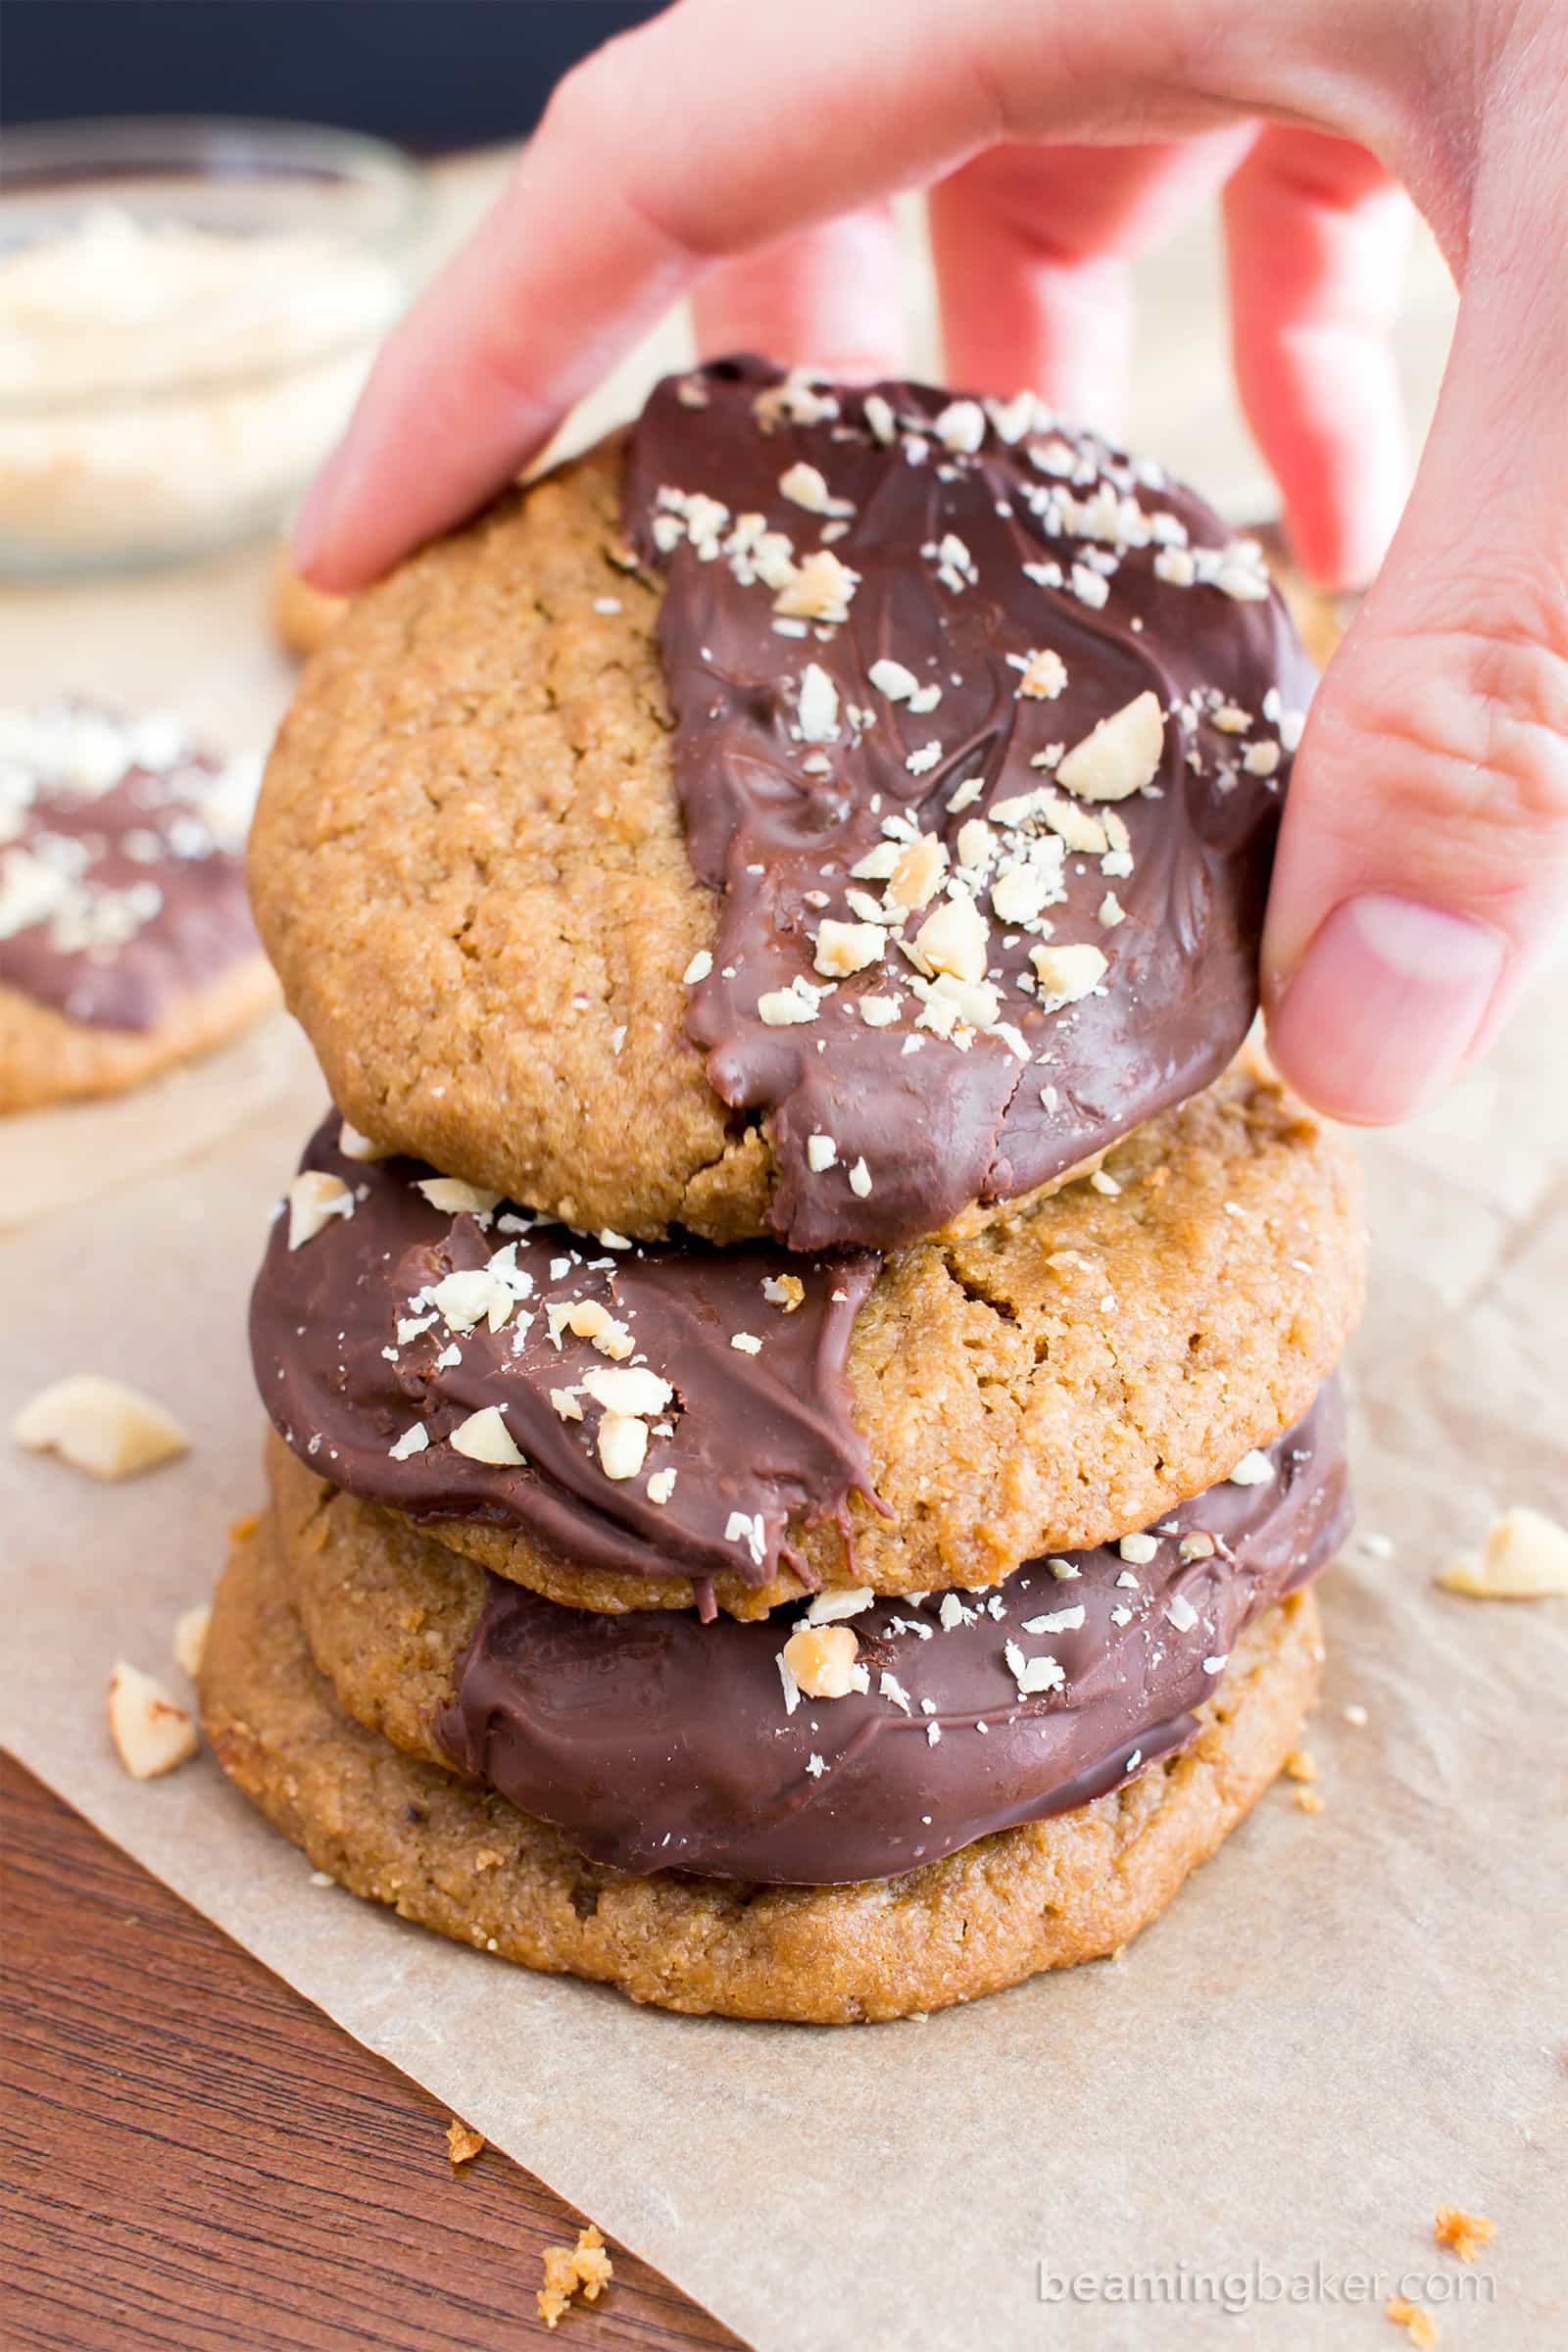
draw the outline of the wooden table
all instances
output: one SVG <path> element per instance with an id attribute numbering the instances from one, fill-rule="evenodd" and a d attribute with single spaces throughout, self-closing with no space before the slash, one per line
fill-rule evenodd
<path id="1" fill-rule="evenodd" d="M 0 1992 L 0 2179 L 12 2219 L 0 2294 L 0 2343 L 10 2352 L 326 2352 L 363 2344 L 384 2352 L 503 2352 L 526 2342 L 654 2352 L 741 2342 L 629 2252 L 613 2244 L 615 2281 L 597 2307 L 573 2308 L 553 2340 L 534 2313 L 543 2246 L 571 2242 L 583 2220 L 494 2149 L 455 2171 L 444 2146 L 448 2115 L 422 2089 L 368 2053 L 100 1836 L 9 1758 L 0 1757 L 4 1987 Z"/>

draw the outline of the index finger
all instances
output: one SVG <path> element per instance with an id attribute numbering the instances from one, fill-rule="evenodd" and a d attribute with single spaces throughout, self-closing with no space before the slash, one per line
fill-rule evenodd
<path id="1" fill-rule="evenodd" d="M 321 587 L 357 588 L 514 476 L 634 339 L 713 262 L 845 210 L 900 178 L 921 178 L 984 141 L 993 120 L 978 77 L 952 70 L 910 78 L 888 71 L 858 90 L 850 53 L 857 46 L 847 13 L 805 0 L 790 28 L 769 8 L 750 14 L 743 30 L 733 11 L 687 5 L 599 51 L 561 83 L 503 193 L 476 232 L 395 331 L 379 355 L 344 442 L 305 507 L 295 548 L 300 568 Z M 919 0 L 931 39 L 956 47 L 936 9 Z M 801 17 L 818 20 L 808 38 L 799 38 Z"/>
<path id="2" fill-rule="evenodd" d="M 1157 0 L 1134 0 L 1087 34 L 1063 0 L 993 0 L 984 8 L 955 11 L 946 0 L 911 0 L 871 39 L 863 13 L 827 0 L 734 9 L 729 0 L 688 0 L 595 54 L 561 84 L 499 204 L 383 348 L 344 442 L 308 501 L 297 543 L 299 566 L 324 589 L 357 589 L 512 477 L 634 338 L 712 262 L 948 172 L 1002 138 L 1178 136 L 1257 105 L 1256 89 L 1192 90 L 1178 36 Z M 1237 41 L 1213 46 L 1236 85 L 1277 70 L 1277 56 L 1250 66 L 1247 8 L 1236 0 Z"/>

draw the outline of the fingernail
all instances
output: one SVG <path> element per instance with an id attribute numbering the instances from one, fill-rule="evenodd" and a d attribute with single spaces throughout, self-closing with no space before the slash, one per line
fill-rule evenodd
<path id="1" fill-rule="evenodd" d="M 1497 932 L 1476 921 L 1395 894 L 1369 893 L 1342 903 L 1321 925 L 1269 1018 L 1270 1049 L 1279 1066 L 1299 1092 L 1324 1112 L 1354 1122 L 1377 1124 L 1401 1120 L 1442 1090 L 1457 1071 L 1481 1027 L 1504 965 L 1507 944 Z"/>

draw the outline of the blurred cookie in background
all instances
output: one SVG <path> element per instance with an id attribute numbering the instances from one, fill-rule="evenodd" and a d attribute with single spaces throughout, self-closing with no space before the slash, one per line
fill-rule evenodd
<path id="1" fill-rule="evenodd" d="M 179 718 L 161 711 L 137 716 L 64 700 L 42 709 L 0 709 L 0 1113 L 122 1091 L 237 1034 L 276 1004 L 277 991 L 251 923 L 244 879 L 244 847 L 260 768 L 254 758 L 225 761 L 191 739 Z"/>

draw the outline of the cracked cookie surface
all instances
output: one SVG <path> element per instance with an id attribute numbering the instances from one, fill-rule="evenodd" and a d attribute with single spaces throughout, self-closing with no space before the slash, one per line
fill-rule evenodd
<path id="1" fill-rule="evenodd" d="M 541 1970 L 612 1984 L 633 1999 L 680 2011 L 821 2023 L 864 2022 L 928 2011 L 1115 1950 L 1153 1919 L 1275 1779 L 1315 1694 L 1322 1653 L 1316 1605 L 1306 1592 L 1270 1611 L 1244 1636 L 1195 1742 L 1117 1791 L 1068 1814 L 984 1838 L 956 1854 L 889 1882 L 812 1888 L 761 1887 L 667 1873 L 629 1877 L 584 1862 L 553 1832 L 453 1776 L 407 1758 L 338 1709 L 284 1598 L 266 1522 L 240 1541 L 218 1593 L 200 1677 L 204 1724 L 221 1767 L 275 1826 L 338 1882 L 454 1938 Z"/>
<path id="2" fill-rule="evenodd" d="M 674 1223 L 719 1243 L 765 1231 L 770 1158 L 759 1130 L 724 1109 L 683 1031 L 685 970 L 715 934 L 717 898 L 693 876 L 670 779 L 669 713 L 653 635 L 659 588 L 617 564 L 619 460 L 609 447 L 493 509 L 466 531 L 425 550 L 356 605 L 309 667 L 268 767 L 252 840 L 251 886 L 260 930 L 343 1112 L 370 1137 L 593 1232 L 607 1225 L 657 1237 Z"/>
<path id="3" fill-rule="evenodd" d="M 959 882 L 907 941 L 910 992 L 845 994 L 820 1033 L 800 995 L 764 987 L 754 1006 L 769 1054 L 805 1054 L 824 1125 L 797 1150 L 710 1035 L 711 1061 L 686 1032 L 709 993 L 732 982 L 749 1003 L 768 972 L 713 956 L 744 873 L 782 883 L 783 840 L 719 882 L 681 818 L 672 752 L 674 717 L 655 632 L 668 615 L 663 580 L 621 543 L 621 440 L 564 466 L 416 556 L 354 606 L 309 667 L 270 760 L 252 839 L 251 885 L 260 929 L 341 1110 L 372 1140 L 578 1228 L 659 1241 L 676 1228 L 720 1245 L 779 1230 L 799 1249 L 851 1240 L 882 1247 L 932 1230 L 954 1235 L 1088 1161 L 1109 1137 L 1214 1072 L 1246 1029 L 1277 794 L 1289 756 L 1274 737 L 1248 747 L 1273 768 L 1207 770 L 1198 750 L 1161 755 L 1198 793 L 1194 810 L 1168 779 L 1155 802 L 1126 799 L 1139 853 L 1117 808 L 1005 795 L 960 825 L 979 777 L 947 795 L 955 859 L 976 840 L 1055 852 L 1074 893 L 1029 868 L 1056 913 L 1020 912 L 1016 939 L 1001 917 L 1030 875 L 998 871 L 994 956 L 1045 956 L 999 989 L 954 978 L 980 951 L 936 939 L 941 923 L 986 927 Z M 1216 675 L 1245 674 L 1285 723 L 1247 630 L 1274 642 L 1274 614 L 1202 589 Z M 802 650 L 780 637 L 777 675 L 737 658 L 730 699 L 769 710 L 768 730 L 802 733 L 778 699 Z M 1211 688 L 1202 729 L 1209 764 L 1252 718 Z M 874 1119 L 876 1142 L 823 1162 L 852 1100 Z M 1100 675 L 1098 641 L 1080 662 L 1086 724 Z M 948 607 L 911 569 L 909 592 L 928 621 Z M 833 924 L 822 921 L 812 971 L 834 971 Z M 1014 763 L 1032 784 L 1060 745 Z M 895 764 L 908 784 L 934 744 Z M 1254 799 L 1252 839 L 1228 843 Z M 984 1034 L 967 1025 L 981 997 L 992 1009 Z M 938 884 L 907 882 L 922 910 Z M 934 832 L 913 845 L 950 859 Z M 821 890 L 803 895 L 814 932 Z M 1048 601 L 1039 626 L 1068 626 Z"/>

